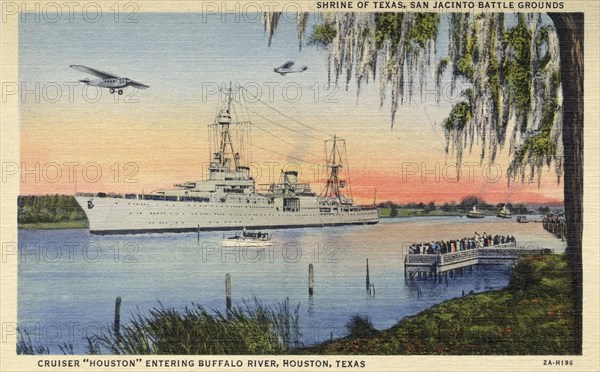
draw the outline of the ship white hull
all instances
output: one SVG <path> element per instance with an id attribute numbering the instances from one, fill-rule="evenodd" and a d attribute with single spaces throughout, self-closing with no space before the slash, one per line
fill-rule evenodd
<path id="1" fill-rule="evenodd" d="M 239 230 L 243 228 L 260 229 L 315 227 L 357 224 L 374 224 L 378 222 L 378 212 L 376 208 L 365 208 L 351 207 L 346 210 L 333 210 L 328 213 L 322 213 L 317 205 L 311 205 L 294 212 L 284 211 L 275 204 L 254 204 L 207 202 L 192 202 L 132 199 L 109 197 L 99 197 L 75 196 L 88 217 L 90 232 L 94 234 L 128 234 L 154 232 L 184 232 L 204 230 Z"/>

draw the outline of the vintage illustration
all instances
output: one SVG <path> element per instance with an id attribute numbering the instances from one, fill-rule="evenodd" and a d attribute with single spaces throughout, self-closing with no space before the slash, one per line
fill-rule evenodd
<path id="1" fill-rule="evenodd" d="M 17 275 L 15 349 L 18 355 L 285 355 L 285 359 L 185 358 L 172 361 L 174 367 L 245 368 L 368 368 L 363 355 L 554 355 L 567 365 L 583 353 L 583 72 L 584 13 L 565 12 L 559 2 L 535 2 L 535 8 L 522 5 L 500 12 L 468 6 L 469 2 L 391 2 L 393 9 L 366 2 L 316 2 L 308 7 L 292 3 L 270 9 L 259 3 L 203 3 L 193 10 L 154 11 L 134 2 L 80 4 L 69 13 L 50 8 L 4 9 L 6 15 L 18 17 L 18 163 L 3 162 L 3 177 L 17 178 L 18 240 L 14 246 Z M 140 359 L 79 359 L 80 367 L 144 367 Z M 325 356 L 350 354 L 355 358 L 333 361 Z M 49 359 L 44 367 L 65 367 L 62 361 Z"/>

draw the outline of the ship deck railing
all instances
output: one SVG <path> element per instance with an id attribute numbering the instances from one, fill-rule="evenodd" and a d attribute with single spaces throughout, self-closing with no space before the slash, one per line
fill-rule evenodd
<path id="1" fill-rule="evenodd" d="M 101 192 L 97 193 L 91 193 L 79 192 L 75 194 L 77 196 L 93 198 L 118 198 L 136 200 L 151 200 L 166 201 L 189 202 L 210 202 L 210 197 L 188 196 L 184 195 L 180 196 L 175 196 L 155 194 L 127 194 L 105 193 Z M 348 211 L 354 211 L 377 210 L 378 206 L 351 206 Z"/>
<path id="2" fill-rule="evenodd" d="M 102 193 L 76 193 L 76 196 L 88 197 L 93 198 L 93 197 L 102 198 L 119 198 L 137 200 L 150 200 L 169 201 L 192 202 L 210 202 L 210 197 L 189 196 L 181 195 L 183 196 L 170 195 L 148 194 L 124 194 Z"/>

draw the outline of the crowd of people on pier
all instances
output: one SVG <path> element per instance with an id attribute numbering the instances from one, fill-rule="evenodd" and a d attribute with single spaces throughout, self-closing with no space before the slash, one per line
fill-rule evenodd
<path id="1" fill-rule="evenodd" d="M 516 243 L 516 238 L 512 235 L 495 235 L 493 236 L 484 232 L 483 234 L 478 234 L 476 231 L 473 237 L 467 237 L 457 240 L 439 241 L 417 244 L 412 244 L 409 248 L 409 254 L 442 254 L 481 248 L 510 243 Z"/>

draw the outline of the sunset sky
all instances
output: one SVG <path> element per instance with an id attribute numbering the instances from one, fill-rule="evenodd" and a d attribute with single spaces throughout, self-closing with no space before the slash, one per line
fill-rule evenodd
<path id="1" fill-rule="evenodd" d="M 347 88 L 342 80 L 336 90 L 327 86 L 327 51 L 311 46 L 298 47 L 295 19 L 283 17 L 270 47 L 259 15 L 229 16 L 223 21 L 220 15 L 139 13 L 136 23 L 116 23 L 110 16 L 93 23 L 65 18 L 57 22 L 24 22 L 19 25 L 19 74 L 22 93 L 20 111 L 20 149 L 22 174 L 21 194 L 43 194 L 85 192 L 147 192 L 189 180 L 201 179 L 210 158 L 207 125 L 213 122 L 218 104 L 215 90 L 231 81 L 234 86 L 244 86 L 278 111 L 273 110 L 258 102 L 247 102 L 247 114 L 255 126 L 252 130 L 252 147 L 246 143 L 245 160 L 250 161 L 259 184 L 277 181 L 279 169 L 299 169 L 303 181 L 312 183 L 315 191 L 319 191 L 323 175 L 315 164 L 324 162 L 324 141 L 334 134 L 346 140 L 353 197 L 363 203 L 372 202 L 376 190 L 378 200 L 438 202 L 458 201 L 466 195 L 477 195 L 490 202 L 553 202 L 562 200 L 562 184 L 558 185 L 553 172 L 545 172 L 541 184 L 508 184 L 505 175 L 509 157 L 505 148 L 494 165 L 479 165 L 479 148 L 464 158 L 466 176 L 456 182 L 452 156 L 446 155 L 442 124 L 456 98 L 448 97 L 436 104 L 434 83 L 428 84 L 424 95 L 399 108 L 393 130 L 391 126 L 389 100 L 379 105 L 379 76 L 357 92 L 354 79 Z M 85 65 L 148 84 L 150 89 L 138 91 L 128 88 L 122 97 L 75 82 L 89 76 L 68 67 L 72 64 Z M 279 76 L 272 69 L 289 60 L 309 67 L 304 73 Z M 444 54 L 446 46 L 439 41 L 438 52 Z M 442 29 L 440 40 L 447 40 Z"/>

